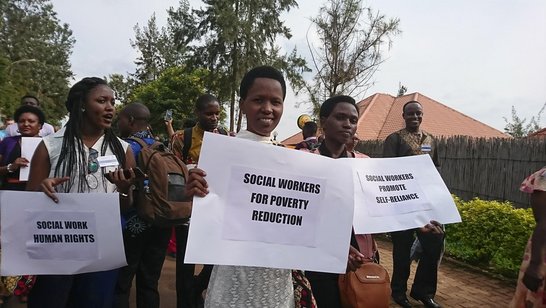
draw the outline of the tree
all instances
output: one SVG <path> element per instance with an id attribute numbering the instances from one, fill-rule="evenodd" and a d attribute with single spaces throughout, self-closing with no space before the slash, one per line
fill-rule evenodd
<path id="1" fill-rule="evenodd" d="M 207 77 L 208 72 L 202 69 L 192 70 L 179 66 L 165 69 L 157 79 L 136 87 L 131 95 L 130 100 L 142 102 L 149 108 L 152 116 L 150 124 L 156 133 L 165 133 L 165 126 L 163 118 L 166 109 L 173 109 L 173 127 L 182 127 L 183 120 L 194 116 L 194 103 L 197 99 L 204 91 L 204 84 L 203 80 Z"/>
<path id="2" fill-rule="evenodd" d="M 287 39 L 291 37 L 290 31 L 281 21 L 280 16 L 284 11 L 288 11 L 298 4 L 293 0 L 204 0 L 205 7 L 194 11 L 200 25 L 195 30 L 196 35 L 190 44 L 193 51 L 190 65 L 207 69 L 210 73 L 206 88 L 216 93 L 220 100 L 230 102 L 230 130 L 235 130 L 235 112 L 238 93 L 238 86 L 245 72 L 254 66 L 268 64 L 284 70 L 288 80 L 297 91 L 303 84 L 302 73 L 308 70 L 305 60 L 297 55 L 296 49 L 284 56 L 276 45 L 276 40 L 283 37 Z M 240 129 L 242 115 L 240 113 L 236 130 Z M 174 33 L 187 32 L 187 29 L 174 30 Z"/>
<path id="3" fill-rule="evenodd" d="M 63 103 L 68 91 L 68 80 L 72 75 L 69 59 L 73 45 L 75 41 L 67 24 L 61 24 L 49 0 L 4 0 L 0 6 L 0 94 L 0 109 L 4 115 L 11 115 L 18 106 L 20 96 L 30 93 L 36 95 L 39 99 L 49 122 L 55 123 L 67 113 Z"/>
<path id="4" fill-rule="evenodd" d="M 405 95 L 405 94 L 407 91 L 407 87 L 401 84 L 403 83 L 399 82 L 399 87 L 397 95 L 397 97 L 401 97 L 401 96 Z"/>
<path id="5" fill-rule="evenodd" d="M 313 107 L 313 112 L 316 116 L 323 100 L 332 96 L 342 94 L 357 97 L 363 93 L 373 84 L 372 78 L 379 66 L 384 60 L 381 55 L 386 44 L 389 49 L 392 44 L 392 37 L 399 34 L 399 18 L 388 19 L 385 15 L 373 12 L 371 8 L 363 7 L 360 0 L 331 0 L 321 8 L 318 16 L 312 19 L 313 24 L 320 42 L 320 47 L 315 47 L 307 36 L 308 47 L 311 54 L 312 64 L 315 70 L 313 81 L 306 85 L 306 89 Z"/>
<path id="6" fill-rule="evenodd" d="M 136 81 L 132 78 L 123 76 L 122 74 L 115 73 L 108 76 L 109 77 L 104 77 L 108 84 L 111 89 L 115 92 L 117 101 L 123 104 L 127 104 L 130 96 L 135 86 Z"/>
<path id="7" fill-rule="evenodd" d="M 136 62 L 137 70 L 133 76 L 139 85 L 156 79 L 166 68 L 181 65 L 189 69 L 208 71 L 204 81 L 205 91 L 217 96 L 221 102 L 230 101 L 230 130 L 234 130 L 236 102 L 238 97 L 238 86 L 244 73 L 254 66 L 268 64 L 283 70 L 296 92 L 304 86 L 302 73 L 309 70 L 304 59 L 298 56 L 295 49 L 284 55 L 276 44 L 278 38 L 290 38 L 290 31 L 280 19 L 280 14 L 297 5 L 294 0 L 204 0 L 205 7 L 195 10 L 191 10 L 187 0 L 180 0 L 179 7 L 169 9 L 167 26 L 160 29 L 156 26 L 154 15 L 144 28 L 135 27 L 135 40 L 131 45 L 141 53 Z M 238 127 L 242 116 L 239 115 Z"/>
<path id="8" fill-rule="evenodd" d="M 519 138 L 524 137 L 528 135 L 541 129 L 540 122 L 541 116 L 544 111 L 546 107 L 546 102 L 539 111 L 537 115 L 530 118 L 529 122 L 528 124 L 526 118 L 521 119 L 517 114 L 517 112 L 514 106 L 512 106 L 511 118 L 510 122 L 506 117 L 502 117 L 506 123 L 504 130 L 505 132 L 515 138 Z"/>
<path id="9" fill-rule="evenodd" d="M 135 73 L 131 74 L 138 83 L 143 83 L 154 80 L 159 77 L 164 70 L 170 67 L 182 64 L 183 58 L 176 51 L 175 42 L 168 28 L 163 27 L 159 29 L 156 23 L 155 13 L 148 21 L 146 26 L 140 28 L 138 24 L 134 27 L 135 33 L 135 40 L 131 42 L 132 47 L 138 50 L 140 54 L 135 63 L 137 67 Z"/>

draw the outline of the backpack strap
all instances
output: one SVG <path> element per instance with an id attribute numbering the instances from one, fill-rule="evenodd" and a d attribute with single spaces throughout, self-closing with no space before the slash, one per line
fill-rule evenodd
<path id="1" fill-rule="evenodd" d="M 182 152 L 182 156 L 184 163 L 186 162 L 189 156 L 189 152 L 191 147 L 192 137 L 192 132 L 193 128 L 191 127 L 189 128 L 184 129 L 183 144 Z"/>

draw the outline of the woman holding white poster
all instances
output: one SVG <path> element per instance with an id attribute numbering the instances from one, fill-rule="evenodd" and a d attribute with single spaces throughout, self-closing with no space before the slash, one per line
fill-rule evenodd
<path id="1" fill-rule="evenodd" d="M 320 112 L 320 121 L 324 139 L 318 148 L 310 152 L 333 158 L 367 158 L 368 156 L 363 154 L 348 150 L 347 145 L 353 138 L 356 132 L 359 113 L 355 100 L 349 96 L 335 96 L 328 99 L 321 105 Z M 318 307 L 342 307 L 340 293 L 338 286 L 339 274 L 306 271 L 305 274 L 309 281 Z M 354 232 L 351 236 L 351 249 L 348 261 L 348 270 L 355 271 L 363 262 L 363 256 L 357 249 L 358 246 Z M 372 256 L 375 252 L 370 252 Z"/>
<path id="2" fill-rule="evenodd" d="M 21 135 L 6 137 L 0 143 L 0 175 L 2 178 L 2 183 L 0 189 L 5 190 L 11 190 L 24 191 L 26 186 L 26 181 L 19 181 L 20 168 L 28 166 L 30 157 L 22 157 L 21 150 L 21 143 L 22 137 L 39 137 L 39 133 L 42 126 L 45 122 L 45 116 L 42 110 L 36 107 L 28 105 L 23 105 L 16 110 L 14 116 L 15 123 L 17 123 L 18 131 Z"/>
<path id="3" fill-rule="evenodd" d="M 21 151 L 21 143 L 22 137 L 39 137 L 39 133 L 42 126 L 45 122 L 45 116 L 42 110 L 34 106 L 24 105 L 15 110 L 14 119 L 17 124 L 19 135 L 6 137 L 0 143 L 0 175 L 2 179 L 0 190 L 9 190 L 24 191 L 28 181 L 19 181 L 20 168 L 28 166 L 30 157 L 23 157 Z M 20 276 L 13 276 L 1 277 L 0 285 L 0 289 L 8 291 L 1 295 L 6 298 L 0 300 L 0 304 L 8 305 L 11 307 L 21 305 L 27 301 L 27 297 L 35 282 L 35 276 L 31 275 L 24 275 Z"/>
<path id="4" fill-rule="evenodd" d="M 72 193 L 118 193 L 121 208 L 128 208 L 132 201 L 131 183 L 135 175 L 131 168 L 135 166 L 134 158 L 128 144 L 115 136 L 111 126 L 115 115 L 115 93 L 101 78 L 91 77 L 83 79 L 72 86 L 65 104 L 69 112 L 69 119 L 65 127 L 54 134 L 44 137 L 33 156 L 27 190 L 42 191 L 54 201 L 59 202 L 55 192 Z M 111 307 L 117 275 L 117 269 L 105 271 L 73 275 L 39 275 L 29 298 L 28 307 Z"/>
<path id="5" fill-rule="evenodd" d="M 205 307 L 295 307 L 291 270 L 256 267 L 214 265 L 205 300 Z M 267 66 L 255 67 L 244 75 L 240 87 L 240 109 L 246 116 L 247 128 L 239 133 L 236 137 L 266 143 L 271 143 L 271 132 L 277 127 L 283 112 L 283 105 L 286 92 L 286 85 L 282 73 L 272 67 Z M 187 196 L 195 195 L 203 197 L 208 193 L 204 170 L 195 168 L 190 170 L 190 174 L 187 186 Z"/>

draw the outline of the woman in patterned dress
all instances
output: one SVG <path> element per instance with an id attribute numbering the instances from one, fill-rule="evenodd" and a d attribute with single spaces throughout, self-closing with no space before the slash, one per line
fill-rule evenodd
<path id="1" fill-rule="evenodd" d="M 291 308 L 295 306 L 292 278 L 292 273 L 290 269 L 280 269 L 246 266 L 215 265 L 210 279 L 205 301 L 205 307 L 261 307 L 274 307 Z M 240 89 L 240 109 L 246 115 L 247 128 L 239 133 L 236 137 L 263 143 L 271 143 L 271 133 L 277 126 L 282 116 L 286 87 L 283 75 L 273 67 L 261 66 L 253 69 L 246 73 L 241 82 Z M 203 197 L 208 193 L 207 185 L 204 179 L 205 174 L 203 170 L 195 168 L 190 170 L 190 174 L 186 188 L 187 196 L 195 195 Z"/>
<path id="2" fill-rule="evenodd" d="M 546 166 L 539 171 L 536 172 L 523 181 L 520 188 L 521 191 L 531 194 L 531 206 L 536 222 L 536 226 L 530 238 L 526 248 L 518 279 L 516 291 L 509 307 L 514 308 L 535 307 L 546 307 L 545 284 L 544 285 L 546 272 L 545 255 L 544 251 L 546 247 Z"/>

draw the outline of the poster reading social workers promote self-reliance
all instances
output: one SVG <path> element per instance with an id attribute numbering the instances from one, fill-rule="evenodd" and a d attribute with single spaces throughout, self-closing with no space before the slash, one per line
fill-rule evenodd
<path id="1" fill-rule="evenodd" d="M 354 211 L 354 231 L 360 234 L 390 232 L 422 227 L 432 220 L 445 224 L 461 222 L 461 219 L 450 193 L 428 154 L 395 158 L 353 159 L 343 160 L 353 169 L 354 181 L 355 204 Z"/>

